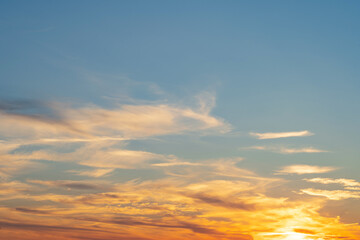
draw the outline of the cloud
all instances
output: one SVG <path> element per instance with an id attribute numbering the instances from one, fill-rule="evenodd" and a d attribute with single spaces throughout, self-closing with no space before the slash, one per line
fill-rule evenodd
<path id="1" fill-rule="evenodd" d="M 204 165 L 200 163 L 184 162 L 167 162 L 165 163 L 158 163 L 152 164 L 152 166 L 161 167 L 165 167 L 182 166 L 200 166 Z"/>
<path id="2" fill-rule="evenodd" d="M 341 178 L 337 179 L 329 178 L 314 178 L 310 179 L 304 179 L 305 181 L 318 183 L 325 184 L 339 184 L 348 187 L 360 187 L 360 183 L 353 179 L 347 179 Z"/>
<path id="3" fill-rule="evenodd" d="M 309 147 L 305 148 L 301 148 L 297 149 L 291 148 L 282 148 L 278 151 L 280 151 L 280 153 L 286 154 L 303 153 L 316 153 L 327 152 L 327 151 L 319 149 L 317 149 L 312 147 Z"/>
<path id="4" fill-rule="evenodd" d="M 67 137 L 69 138 L 42 138 L 32 142 L 35 143 L 55 143 L 72 142 L 76 143 L 77 142 L 91 142 L 110 141 L 123 141 L 130 140 L 129 138 L 119 137 L 102 137 L 84 138 L 73 138 Z"/>
<path id="5" fill-rule="evenodd" d="M 255 137 L 258 139 L 271 139 L 282 138 L 295 137 L 299 137 L 310 136 L 314 135 L 314 134 L 306 130 L 302 131 L 292 132 L 274 132 L 262 133 L 250 132 L 250 135 Z"/>
<path id="6" fill-rule="evenodd" d="M 33 191 L 34 189 L 28 184 L 18 181 L 10 181 L 8 182 L 0 182 L 0 195 L 1 199 L 7 198 L 9 197 L 16 196 Z"/>
<path id="7" fill-rule="evenodd" d="M 360 191 L 360 187 L 345 187 L 345 189 L 349 190 L 353 190 Z"/>
<path id="8" fill-rule="evenodd" d="M 40 101 L 30 100 L 0 100 L 0 109 L 1 111 L 10 112 L 17 112 L 23 110 L 35 109 L 39 108 L 43 108 L 47 105 Z"/>
<path id="9" fill-rule="evenodd" d="M 55 181 L 32 180 L 27 180 L 27 182 L 52 187 L 58 187 L 65 188 L 71 190 L 108 190 L 111 188 L 105 184 L 95 183 L 97 184 L 81 181 L 59 180 Z"/>
<path id="10" fill-rule="evenodd" d="M 12 138 L 29 138 L 27 137 L 37 138 L 42 135 L 60 134 L 71 135 L 86 136 L 87 134 L 74 126 L 66 117 L 63 113 L 64 107 L 59 103 L 30 100 L 19 100 L 15 101 L 0 101 L 0 115 L 1 119 L 0 132 L 3 137 Z"/>
<path id="11" fill-rule="evenodd" d="M 51 211 L 47 211 L 43 210 L 32 209 L 20 207 L 14 209 L 17 211 L 18 211 L 31 214 L 51 214 Z"/>
<path id="12" fill-rule="evenodd" d="M 96 230 L 74 227 L 55 226 L 45 225 L 32 224 L 22 223 L 14 223 L 2 221 L 0 221 L 0 227 L 5 228 L 25 229 L 28 229 L 38 231 L 54 230 L 52 231 L 60 230 L 64 230 L 66 231 L 71 230 L 90 231 L 96 231 Z M 100 230 L 98 230 L 98 231 L 102 231 Z"/>
<path id="13" fill-rule="evenodd" d="M 219 175 L 215 171 L 226 171 L 227 168 L 219 170 L 212 167 L 208 169 L 202 166 L 194 171 L 200 171 L 204 178 L 189 179 L 181 177 L 169 177 L 156 180 L 141 181 L 137 180 L 124 183 L 114 183 L 109 191 L 94 193 L 77 192 L 76 194 L 59 195 L 43 192 L 33 192 L 27 195 L 24 199 L 30 203 L 35 201 L 37 207 L 19 207 L 15 210 L 0 207 L 0 216 L 5 221 L 16 225 L 3 225 L 2 234 L 6 234 L 6 229 L 11 229 L 15 232 L 39 231 L 43 234 L 55 234 L 66 239 L 70 238 L 68 234 L 80 234 L 83 238 L 87 229 L 91 230 L 91 238 L 106 239 L 113 239 L 115 235 L 122 239 L 127 239 L 123 236 L 143 238 L 154 240 L 211 239 L 222 239 L 227 240 L 240 239 L 244 240 L 259 239 L 281 239 L 281 236 L 297 236 L 308 234 L 317 239 L 327 239 L 345 236 L 350 237 L 360 232 L 356 226 L 351 226 L 341 223 L 337 218 L 323 217 L 316 212 L 322 205 L 323 200 L 315 198 L 294 201 L 286 198 L 270 197 L 265 194 L 272 186 L 263 188 L 268 184 L 274 184 L 273 180 L 260 177 L 247 178 L 239 180 L 241 176 Z M 71 182 L 48 181 L 42 185 L 66 187 Z M 346 231 L 351 228 L 355 231 L 353 235 Z M 74 226 L 80 229 L 81 235 Z M 95 234 L 101 229 L 100 235 Z M 11 219 L 3 218 L 8 215 Z M 10 235 L 3 235 L 10 239 Z M 278 235 L 269 235 L 270 232 Z"/>
<path id="14" fill-rule="evenodd" d="M 300 191 L 303 193 L 316 196 L 322 196 L 327 198 L 331 200 L 338 200 L 354 198 L 356 199 L 360 199 L 360 193 L 358 192 L 347 191 L 339 190 L 324 190 L 308 188 L 309 189 L 301 189 Z"/>
<path id="15" fill-rule="evenodd" d="M 142 168 L 148 168 L 152 163 L 159 162 L 169 162 L 174 160 L 174 156 L 169 156 L 143 151 L 136 151 L 124 149 L 125 144 L 116 144 L 112 141 L 103 141 L 101 142 L 87 142 L 77 145 L 73 145 L 72 150 L 65 153 L 61 152 L 61 147 L 66 147 L 65 143 L 60 143 L 42 144 L 42 150 L 32 150 L 33 146 L 30 144 L 4 144 L 0 143 L 0 178 L 7 179 L 20 171 L 29 170 L 36 167 L 40 169 L 40 163 L 32 160 L 43 160 L 65 162 L 75 162 L 81 165 L 97 168 L 93 170 L 88 170 L 76 171 L 72 170 L 68 171 L 83 176 L 100 177 L 110 173 L 117 168 L 127 169 Z M 31 151 L 16 151 L 22 147 L 27 147 Z"/>
<path id="16" fill-rule="evenodd" d="M 83 176 L 95 177 L 96 178 L 105 176 L 109 174 L 114 171 L 114 169 L 108 168 L 99 168 L 97 169 L 85 171 L 86 170 L 82 171 L 69 170 L 68 172 L 78 175 Z"/>
<path id="17" fill-rule="evenodd" d="M 176 107 L 168 105 L 144 105 L 140 106 L 132 105 L 124 105 L 118 109 L 109 110 L 92 107 L 73 110 L 69 109 L 66 113 L 67 116 L 72 116 L 74 124 L 83 131 L 88 132 L 96 136 L 103 134 L 115 133 L 125 137 L 145 137 L 157 135 L 176 134 L 188 131 L 194 131 L 214 128 L 218 128 L 226 130 L 226 125 L 223 121 L 211 116 L 206 113 L 194 111 L 193 109 Z"/>
<path id="18" fill-rule="evenodd" d="M 177 170 L 182 169 L 186 175 L 183 176 L 201 177 L 203 175 L 208 174 L 208 171 L 218 176 L 222 176 L 238 178 L 257 178 L 257 176 L 252 172 L 248 170 L 242 169 L 236 166 L 237 162 L 238 163 L 244 160 L 240 157 L 227 158 L 211 159 L 205 160 L 201 162 L 192 162 L 182 161 L 177 159 L 173 159 L 169 158 L 164 160 L 168 162 L 150 164 L 152 166 L 157 167 L 170 168 L 165 170 L 168 174 L 172 175 Z M 172 173 L 171 168 L 175 169 Z"/>
<path id="19" fill-rule="evenodd" d="M 27 145 L 17 141 L 13 142 L 0 141 L 0 180 L 4 180 L 3 181 L 11 179 L 15 175 L 23 173 L 25 171 L 29 172 L 33 170 L 37 170 L 41 169 L 41 164 L 38 162 L 32 160 L 39 159 L 51 159 L 51 156 L 47 153 L 43 151 L 36 151 L 26 152 L 16 151 L 17 149 Z"/>
<path id="20" fill-rule="evenodd" d="M 262 150 L 269 151 L 282 154 L 289 154 L 308 153 L 319 153 L 328 152 L 325 150 L 323 150 L 312 147 L 296 148 L 290 148 L 282 146 L 250 146 L 252 147 L 247 147 L 244 149 L 255 150 Z"/>
<path id="21" fill-rule="evenodd" d="M 130 226 L 149 226 L 163 228 L 180 228 L 188 229 L 192 231 L 197 233 L 210 234 L 217 234 L 220 233 L 213 229 L 198 225 L 193 223 L 185 222 L 181 222 L 174 224 L 165 224 L 154 222 L 148 222 L 136 220 L 132 220 L 128 218 L 122 219 L 117 219 L 111 220 L 110 223 L 111 223 Z"/>
<path id="22" fill-rule="evenodd" d="M 225 132 L 229 130 L 229 125 L 223 120 L 210 114 L 215 104 L 215 95 L 208 93 L 204 93 L 196 97 L 198 107 L 192 107 L 176 104 L 153 102 L 116 105 L 112 108 L 104 108 L 89 104 L 75 107 L 71 105 L 57 102 L 46 102 L 30 100 L 6 101 L 0 101 L 0 136 L 0 178 L 4 180 L 12 177 L 19 172 L 37 164 L 32 160 L 43 160 L 67 162 L 76 162 L 82 165 L 98 168 L 98 170 L 73 173 L 84 176 L 100 177 L 110 173 L 109 169 L 122 168 L 126 169 L 145 168 L 153 164 L 165 164 L 170 161 L 173 157 L 149 152 L 128 150 L 124 148 L 125 141 L 148 138 L 153 136 L 173 134 L 182 134 L 188 132 L 200 132 L 214 131 Z M 25 147 L 30 149 L 37 145 L 42 145 L 41 150 L 35 150 L 23 153 L 16 150 Z M 68 143 L 74 143 L 73 151 L 64 153 L 60 149 Z"/>
<path id="23" fill-rule="evenodd" d="M 229 201 L 230 200 L 221 199 L 220 197 L 212 196 L 202 193 L 196 193 L 198 194 L 189 195 L 189 197 L 202 201 L 209 204 L 222 207 L 227 208 L 239 209 L 248 211 L 253 210 L 254 210 L 255 206 L 252 204 L 247 203 L 243 202 Z"/>
<path id="24" fill-rule="evenodd" d="M 296 228 L 292 230 L 297 233 L 309 234 L 313 235 L 316 233 L 314 231 L 306 229 L 298 229 Z"/>
<path id="25" fill-rule="evenodd" d="M 278 177 L 263 177 L 249 170 L 240 168 L 242 158 L 197 159 L 181 159 L 177 157 L 144 150 L 133 150 L 127 144 L 132 140 L 147 139 L 154 136 L 195 132 L 217 131 L 221 133 L 229 129 L 229 124 L 210 113 L 216 102 L 213 94 L 203 94 L 192 107 L 179 104 L 139 102 L 107 108 L 91 105 L 74 106 L 55 103 L 46 104 L 28 103 L 3 103 L 0 107 L 1 116 L 0 134 L 4 137 L 0 143 L 0 172 L 5 176 L 0 185 L 0 201 L 1 235 L 7 239 L 22 239 L 24 235 L 29 240 L 42 238 L 58 240 L 73 239 L 138 239 L 161 240 L 208 239 L 239 240 L 264 239 L 262 234 L 270 232 L 281 234 L 294 233 L 299 235 L 312 234 L 315 239 L 324 239 L 359 236 L 360 228 L 341 223 L 338 218 L 324 217 L 317 213 L 327 199 L 309 197 L 305 200 L 287 198 L 285 193 L 280 197 L 269 196 L 274 192 L 281 191 L 285 180 Z M 69 177 L 85 179 L 80 181 L 68 180 L 52 180 L 62 178 L 61 172 L 47 179 L 51 172 L 38 175 L 40 180 L 10 181 L 22 169 L 26 169 L 34 159 L 61 162 L 59 168 L 53 163 L 47 163 L 58 171 L 70 172 L 80 176 Z M 277 173 L 291 173 L 302 174 L 329 171 L 336 168 L 302 165 L 286 166 Z M 257 147 L 263 150 L 272 150 L 282 153 L 317 152 L 318 148 L 300 149 Z M 66 170 L 78 165 L 89 166 L 81 170 Z M 95 179 L 111 173 L 112 177 L 105 180 Z M 28 173 L 19 180 L 30 178 Z M 126 171 L 117 168 L 138 170 Z"/>
<path id="26" fill-rule="evenodd" d="M 103 149 L 98 149 L 96 145 L 93 145 L 93 147 L 89 147 L 83 148 L 73 154 L 68 155 L 71 159 L 75 159 L 77 155 L 81 160 L 78 162 L 83 165 L 99 168 L 120 168 L 124 169 L 147 168 L 153 161 L 166 161 L 172 158 L 172 156 L 166 156 L 149 152 L 143 151 L 137 151 L 122 149 L 107 148 Z"/>
<path id="27" fill-rule="evenodd" d="M 276 174 L 282 175 L 287 174 L 312 174 L 325 173 L 333 171 L 337 169 L 336 167 L 322 166 L 302 165 L 289 165 L 291 166 L 286 166 L 276 172 Z"/>
<path id="28" fill-rule="evenodd" d="M 155 163 L 150 165 L 153 167 L 159 167 L 163 170 L 165 174 L 170 176 L 179 177 L 186 179 L 192 179 L 195 183 L 199 179 L 227 178 L 242 179 L 246 179 L 250 181 L 256 181 L 260 180 L 269 182 L 279 181 L 279 179 L 275 179 L 263 178 L 257 175 L 253 172 L 249 170 L 237 167 L 239 166 L 236 165 L 244 159 L 240 157 L 234 157 L 232 158 L 209 159 L 198 162 L 190 162 L 178 160 L 176 159 L 174 160 L 170 158 L 165 162 L 161 163 Z"/>
<path id="29" fill-rule="evenodd" d="M 194 108 L 172 104 L 168 104 L 118 105 L 113 108 L 107 109 L 92 105 L 88 105 L 76 108 L 59 103 L 38 103 L 34 101 L 4 102 L 0 102 L 0 115 L 1 119 L 0 132 L 4 137 L 13 138 L 18 138 L 43 139 L 49 142 L 64 141 L 67 139 L 70 141 L 111 140 L 116 140 L 126 138 L 142 138 L 151 136 L 210 130 L 225 132 L 230 129 L 229 124 L 225 123 L 222 119 L 210 115 L 211 110 L 214 106 L 215 98 L 210 94 L 206 94 L 198 97 L 199 104 L 199 108 Z"/>

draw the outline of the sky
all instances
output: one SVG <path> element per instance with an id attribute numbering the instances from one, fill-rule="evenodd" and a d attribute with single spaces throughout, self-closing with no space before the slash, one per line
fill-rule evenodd
<path id="1" fill-rule="evenodd" d="M 335 240 L 339 239 L 360 240 L 360 148 L 360 104 L 360 72 L 358 68 L 360 61 L 360 3 L 354 0 L 282 1 L 241 1 L 221 0 L 149 1 L 142 0 L 102 1 L 2 0 L 0 7 L 0 240 L 29 240 L 37 239 L 72 240 Z"/>

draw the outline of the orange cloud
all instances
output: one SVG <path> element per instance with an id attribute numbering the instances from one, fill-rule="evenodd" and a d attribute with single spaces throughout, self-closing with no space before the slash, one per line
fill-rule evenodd
<path id="1" fill-rule="evenodd" d="M 347 179 L 341 178 L 337 179 L 327 178 L 314 178 L 310 179 L 303 179 L 309 182 L 312 182 L 324 184 L 339 184 L 348 187 L 360 187 L 360 183 L 353 179 Z"/>
<path id="2" fill-rule="evenodd" d="M 131 238 L 158 239 L 164 240 L 173 239 L 216 239 L 231 240 L 235 239 L 260 240 L 281 239 L 286 240 L 301 237 L 308 239 L 358 239 L 360 229 L 358 225 L 341 223 L 338 218 L 321 217 L 317 212 L 325 201 L 317 199 L 290 201 L 285 198 L 278 198 L 268 197 L 261 188 L 263 180 L 223 180 L 209 180 L 196 183 L 187 183 L 186 179 L 181 178 L 175 179 L 164 179 L 141 182 L 132 181 L 124 184 L 114 184 L 111 191 L 105 190 L 98 193 L 87 193 L 79 195 L 41 194 L 27 196 L 29 200 L 48 204 L 41 207 L 34 207 L 0 208 L 0 216 L 7 216 L 0 222 L 6 237 L 15 236 L 20 231 L 33 237 L 40 233 L 50 237 L 55 233 L 59 239 L 73 236 L 92 237 L 94 233 L 97 239 L 114 239 L 117 235 L 121 239 Z M 52 185 L 77 184 L 74 182 L 69 183 L 61 182 L 48 182 Z"/>
<path id="3" fill-rule="evenodd" d="M 358 192 L 347 191 L 339 190 L 326 190 L 314 189 L 310 188 L 308 189 L 301 189 L 300 191 L 307 194 L 317 196 L 322 196 L 332 200 L 338 200 L 347 199 L 351 198 L 360 199 L 360 193 Z"/>
<path id="4" fill-rule="evenodd" d="M 255 172 L 239 167 L 240 157 L 213 159 L 207 159 L 200 162 L 193 159 L 181 159 L 175 156 L 156 153 L 144 150 L 130 150 L 125 141 L 161 135 L 213 130 L 224 132 L 230 128 L 224 121 L 209 114 L 214 106 L 214 97 L 206 94 L 199 99 L 197 108 L 168 104 L 123 105 L 108 109 L 92 106 L 75 108 L 58 104 L 38 105 L 34 103 L 33 108 L 40 108 L 39 114 L 22 113 L 22 106 L 5 106 L 0 109 L 1 119 L 0 132 L 8 141 L 0 141 L 0 204 L 0 238 L 30 240 L 42 238 L 60 240 L 76 239 L 99 240 L 109 239 L 144 240 L 235 240 L 359 239 L 360 229 L 358 225 L 342 223 L 339 218 L 320 216 L 319 211 L 329 199 L 358 198 L 358 193 L 349 191 L 329 191 L 310 189 L 303 189 L 291 199 L 286 197 L 287 193 L 281 190 L 286 181 L 280 178 L 259 176 Z M 17 178 L 18 174 L 39 159 L 58 162 L 67 166 L 52 176 L 50 172 L 37 176 Z M 278 174 L 290 174 L 323 173 L 332 171 L 337 168 L 305 165 L 291 165 L 278 170 Z M 277 148 L 280 153 L 320 152 L 321 150 L 310 148 L 295 149 Z M 310 133 L 289 132 L 262 136 L 266 138 L 298 136 Z M 326 180 L 356 187 L 351 181 Z M 127 169 L 128 181 L 116 169 Z M 275 189 L 282 192 L 282 197 L 275 197 L 271 192 Z M 319 198 L 307 196 L 303 193 L 327 197 Z M 33 149 L 34 144 L 41 145 L 40 150 Z M 321 180 L 312 180 L 311 182 L 326 182 Z"/>

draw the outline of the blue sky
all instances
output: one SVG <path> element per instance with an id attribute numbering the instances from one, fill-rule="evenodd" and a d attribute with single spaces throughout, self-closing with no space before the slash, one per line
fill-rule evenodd
<path id="1" fill-rule="evenodd" d="M 358 131 L 357 124 L 358 115 L 359 88 L 357 63 L 359 59 L 359 35 L 356 30 L 359 19 L 357 15 L 359 4 L 355 1 L 301 1 L 254 1 L 191 1 L 179 2 L 157 1 L 152 2 L 142 1 L 79 1 L 69 4 L 53 1 L 7 1 L 1 15 L 2 49 L 1 66 L 1 95 L 6 98 L 72 99 L 106 105 L 105 97 L 119 97 L 123 88 L 129 88 L 134 97 L 145 99 L 155 99 L 159 97 L 147 92 L 148 86 L 134 87 L 130 81 L 156 86 L 174 98 L 194 95 L 202 91 L 211 91 L 217 94 L 217 105 L 213 112 L 226 119 L 239 131 L 286 131 L 308 129 L 321 133 L 321 143 L 332 148 L 342 147 L 348 152 L 356 151 Z M 354 162 L 352 153 L 346 160 Z"/>
<path id="2" fill-rule="evenodd" d="M 0 11 L 0 110 L 3 115 L 3 126 L 0 130 L 0 143 L 14 147 L 5 154 L 21 154 L 18 165 L 32 166 L 29 171 L 12 170 L 5 164 L 7 184 L 13 181 L 35 184 L 68 186 L 63 181 L 107 181 L 107 184 L 132 180 L 167 179 L 169 171 L 110 163 L 98 162 L 87 155 L 85 149 L 95 155 L 121 150 L 127 156 L 134 156 L 134 161 L 156 158 L 155 165 L 168 161 L 185 162 L 185 166 L 199 166 L 204 163 L 212 165 L 219 159 L 238 159 L 236 166 L 267 178 L 279 178 L 288 181 L 278 195 L 284 197 L 289 190 L 299 191 L 309 185 L 302 174 L 278 175 L 280 170 L 295 164 L 335 168 L 323 173 L 323 178 L 360 180 L 358 176 L 359 162 L 359 86 L 360 36 L 358 31 L 360 3 L 356 1 L 136 1 L 2 1 Z M 308 131 L 303 137 L 273 137 L 266 139 L 255 138 L 253 133 L 297 133 Z M 72 136 L 70 142 L 58 145 L 39 142 Z M 92 175 L 86 171 L 91 168 L 99 168 L 101 173 L 93 179 L 83 177 Z M 355 202 L 339 204 L 340 208 L 359 205 L 357 197 L 351 200 Z M 360 219 L 343 212 L 345 221 L 359 221 Z M 100 150 L 87 141 L 102 141 Z M 125 137 L 115 144 L 109 138 Z M 323 210 L 332 217 L 340 212 Z M 301 194 L 293 196 L 289 193 L 289 198 L 301 199 Z M 186 169 L 176 169 L 182 173 Z"/>

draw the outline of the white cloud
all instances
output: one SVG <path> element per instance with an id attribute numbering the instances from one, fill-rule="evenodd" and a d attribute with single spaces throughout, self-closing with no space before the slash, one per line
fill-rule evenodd
<path id="1" fill-rule="evenodd" d="M 326 166 L 321 166 L 303 165 L 289 165 L 291 166 L 286 166 L 276 172 L 278 174 L 309 174 L 324 173 L 333 171 L 337 169 L 338 168 Z"/>
<path id="2" fill-rule="evenodd" d="M 328 152 L 325 150 L 318 149 L 311 147 L 307 147 L 305 148 L 280 148 L 279 151 L 280 153 L 287 154 L 304 153 L 315 153 Z"/>
<path id="3" fill-rule="evenodd" d="M 250 132 L 250 135 L 255 137 L 258 139 L 273 139 L 280 138 L 297 137 L 301 137 L 314 135 L 314 134 L 306 130 L 302 131 L 290 132 L 274 132 L 262 133 Z"/>
<path id="4" fill-rule="evenodd" d="M 207 93 L 197 97 L 199 105 L 198 108 L 166 103 L 162 104 L 149 104 L 117 105 L 115 108 L 107 109 L 92 105 L 75 108 L 64 104 L 57 103 L 37 104 L 35 114 L 24 113 L 26 109 L 22 109 L 17 112 L 5 109 L 0 109 L 0 115 L 1 121 L 0 130 L 0 134 L 4 137 L 15 139 L 41 139 L 46 142 L 69 141 L 75 142 L 88 141 L 101 141 L 114 140 L 119 141 L 130 138 L 141 138 L 159 135 L 176 134 L 199 131 L 212 130 L 218 131 L 222 133 L 230 130 L 230 126 L 221 119 L 210 114 L 211 111 L 215 104 L 215 97 L 211 94 Z"/>
<path id="5" fill-rule="evenodd" d="M 71 156 L 72 159 L 76 159 L 76 156 L 79 156 L 82 160 L 78 162 L 83 165 L 99 168 L 120 168 L 125 169 L 144 168 L 148 167 L 151 162 L 158 160 L 167 161 L 169 157 L 162 155 L 144 151 L 137 151 L 122 149 L 107 149 L 103 150 L 95 148 L 91 149 L 87 148 L 82 149 Z"/>
<path id="6" fill-rule="evenodd" d="M 296 148 L 290 148 L 282 146 L 251 146 L 244 149 L 257 150 L 261 150 L 273 152 L 283 154 L 288 154 L 307 153 L 319 153 L 328 152 L 325 150 L 323 150 L 312 147 Z"/>
<path id="7" fill-rule="evenodd" d="M 204 164 L 199 163 L 183 162 L 167 162 L 165 163 L 160 163 L 152 164 L 152 166 L 160 167 L 164 167 L 181 166 L 200 166 Z"/>

